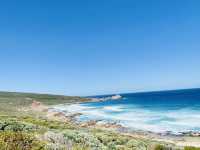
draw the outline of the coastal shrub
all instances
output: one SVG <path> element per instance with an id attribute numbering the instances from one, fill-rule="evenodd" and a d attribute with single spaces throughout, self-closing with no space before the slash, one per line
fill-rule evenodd
<path id="1" fill-rule="evenodd" d="M 26 133 L 21 132 L 5 131 L 0 131 L 0 150 L 44 150 L 44 144 L 37 140 L 36 140 L 34 136 Z"/>
<path id="2" fill-rule="evenodd" d="M 183 150 L 200 150 L 200 148 L 187 146 L 183 148 L 185 149 Z"/>
<path id="3" fill-rule="evenodd" d="M 16 120 L 6 120 L 5 122 L 4 120 L 4 125 L 3 130 L 4 130 L 7 131 L 5 130 L 10 131 L 23 131 L 23 129 L 25 126 L 23 123 L 15 121 Z"/>
<path id="4" fill-rule="evenodd" d="M 42 140 L 47 141 L 51 143 L 56 143 L 66 145 L 72 145 L 72 142 L 71 141 L 66 139 L 62 133 L 57 133 L 50 131 L 46 132 L 42 137 Z"/>
<path id="5" fill-rule="evenodd" d="M 174 148 L 171 146 L 163 145 L 159 144 L 155 146 L 154 150 L 178 150 L 178 149 L 174 147 Z"/>
<path id="6" fill-rule="evenodd" d="M 39 126 L 45 127 L 51 129 L 57 129 L 61 130 L 68 129 L 75 129 L 74 125 L 73 125 L 70 123 L 62 122 L 62 123 L 58 121 L 54 121 L 41 118 L 38 119 L 30 117 L 25 117 L 24 116 L 23 121 Z"/>
<path id="7" fill-rule="evenodd" d="M 1 120 L 0 123 L 0 130 L 9 131 L 32 131 L 36 130 L 36 126 L 34 126 L 34 125 L 21 122 L 14 120 Z"/>
<path id="8" fill-rule="evenodd" d="M 126 145 L 130 148 L 132 148 L 136 147 L 139 143 L 136 139 L 132 139 L 128 141 Z"/>
<path id="9" fill-rule="evenodd" d="M 107 144 L 108 149 L 111 150 L 117 150 L 116 145 L 112 142 L 111 142 Z"/>
<path id="10" fill-rule="evenodd" d="M 96 132 L 95 131 L 94 136 L 98 138 L 98 140 L 102 142 L 104 145 L 109 145 L 107 144 L 111 142 L 114 143 L 116 145 L 122 145 L 126 144 L 129 139 L 125 137 L 118 135 L 114 133 L 108 132 Z"/>
<path id="11" fill-rule="evenodd" d="M 95 137 L 98 137 L 96 138 L 107 147 L 108 147 L 109 150 L 133 150 L 131 149 L 138 150 L 146 150 L 147 148 L 147 143 L 149 142 L 144 142 L 144 141 L 140 139 L 136 139 L 129 137 L 125 136 L 112 132 L 107 131 L 105 132 L 98 130 L 93 130 L 93 133 Z"/>
<path id="12" fill-rule="evenodd" d="M 86 146 L 84 146 L 80 144 L 74 144 L 72 147 L 72 149 L 66 149 L 69 150 L 90 150 L 92 149 Z"/>
<path id="13" fill-rule="evenodd" d="M 114 140 L 112 137 L 102 133 L 98 133 L 94 135 L 103 143 L 103 144 L 108 145 L 108 143 L 115 141 Z"/>
<path id="14" fill-rule="evenodd" d="M 92 149 L 97 150 L 104 150 L 106 148 L 96 137 L 89 133 L 83 131 L 71 130 L 66 130 L 62 133 L 64 133 L 64 137 L 67 139 L 72 141 L 76 143 L 80 143 L 84 145 L 85 146 L 91 147 Z"/>
<path id="15" fill-rule="evenodd" d="M 155 150 L 166 150 L 164 146 L 162 145 L 156 145 L 154 149 Z"/>
<path id="16" fill-rule="evenodd" d="M 3 121 L 0 121 L 0 130 L 3 130 L 6 125 L 7 124 Z"/>
<path id="17" fill-rule="evenodd" d="M 147 145 L 143 142 L 140 140 L 134 139 L 132 139 L 128 141 L 126 145 L 127 147 L 132 149 L 139 150 L 147 150 Z"/>
<path id="18" fill-rule="evenodd" d="M 35 125 L 28 123 L 24 123 L 23 131 L 35 131 L 39 129 L 41 128 L 39 127 L 38 127 Z"/>
<path id="19" fill-rule="evenodd" d="M 49 143 L 45 145 L 45 149 L 50 150 L 72 150 L 73 147 L 71 146 L 66 145 L 68 146 L 64 145 L 63 145 L 56 143 Z"/>
<path id="20" fill-rule="evenodd" d="M 117 145 L 115 146 L 116 150 L 131 150 L 126 147 L 127 146 L 122 145 Z"/>
<path id="21" fill-rule="evenodd" d="M 11 123 L 13 124 L 9 124 L 4 127 L 4 131 L 23 131 L 24 125 L 23 124 L 15 123 Z"/>
<path id="22" fill-rule="evenodd" d="M 80 144 L 66 145 L 61 145 L 57 143 L 48 143 L 45 147 L 46 150 L 90 150 L 92 149 L 88 147 Z"/>

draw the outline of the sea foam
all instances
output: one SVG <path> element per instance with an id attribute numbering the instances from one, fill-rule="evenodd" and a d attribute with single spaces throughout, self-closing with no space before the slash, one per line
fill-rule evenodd
<path id="1" fill-rule="evenodd" d="M 82 113 L 83 115 L 76 119 L 80 120 L 100 120 L 117 122 L 122 125 L 126 127 L 132 128 L 138 130 L 142 130 L 154 132 L 158 133 L 171 132 L 175 134 L 180 133 L 192 131 L 196 131 L 200 132 L 200 113 L 199 102 L 197 99 L 198 98 L 190 96 L 187 100 L 187 95 L 178 99 L 181 96 L 174 95 L 170 95 L 165 93 L 164 95 L 161 94 L 157 97 L 150 95 L 140 96 L 122 96 L 126 98 L 125 99 L 114 101 L 95 102 L 78 104 L 66 105 L 60 105 L 55 108 L 66 113 Z M 172 100 L 168 100 L 169 96 Z"/>

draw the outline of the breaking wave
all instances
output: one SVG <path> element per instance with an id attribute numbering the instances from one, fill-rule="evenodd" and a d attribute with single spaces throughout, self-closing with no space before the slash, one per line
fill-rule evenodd
<path id="1" fill-rule="evenodd" d="M 112 121 L 117 122 L 123 126 L 132 128 L 138 130 L 142 130 L 154 132 L 159 133 L 167 132 L 171 132 L 175 134 L 180 133 L 192 131 L 196 132 L 196 131 L 200 132 L 200 110 L 199 91 L 195 96 L 194 92 L 188 96 L 188 95 L 182 92 L 181 95 L 176 93 L 172 93 L 171 95 L 167 93 L 161 94 L 155 96 L 151 94 L 145 95 L 128 95 L 125 99 L 114 101 L 94 102 L 78 104 L 66 105 L 60 105 L 55 107 L 58 111 L 62 111 L 66 113 L 80 113 L 84 114 L 77 119 L 81 121 L 90 120 L 97 120 Z"/>

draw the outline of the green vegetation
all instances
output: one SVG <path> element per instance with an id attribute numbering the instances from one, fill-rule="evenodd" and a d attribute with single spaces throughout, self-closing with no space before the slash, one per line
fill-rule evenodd
<path id="1" fill-rule="evenodd" d="M 33 101 L 35 100 L 41 102 L 46 105 L 51 105 L 67 103 L 71 103 L 88 101 L 90 99 L 78 97 L 74 96 L 75 97 L 69 96 L 56 95 L 44 94 L 25 93 L 7 92 L 0 92 L 0 114 L 11 115 L 17 114 L 15 115 L 21 115 L 21 112 L 20 114 L 19 109 L 25 107 L 30 106 Z"/>
<path id="2" fill-rule="evenodd" d="M 40 150 L 44 149 L 44 144 L 40 141 L 38 140 L 31 134 L 26 133 L 22 132 L 3 131 L 1 131 L 0 134 L 0 149 L 3 150 L 32 150 L 30 149 Z"/>
<path id="3" fill-rule="evenodd" d="M 187 147 L 184 148 L 184 150 L 200 150 L 200 148 L 192 147 L 187 146 Z"/>
<path id="4" fill-rule="evenodd" d="M 34 100 L 41 102 L 47 105 L 51 105 L 63 103 L 71 103 L 83 101 L 88 101 L 88 99 L 77 97 L 73 97 L 42 94 L 18 93 L 0 92 L 0 150 L 178 150 L 174 145 L 161 142 L 157 142 L 150 139 L 145 139 L 132 137 L 127 135 L 123 135 L 113 131 L 107 131 L 99 129 L 91 128 L 84 128 L 72 122 L 63 122 L 51 120 L 48 120 L 43 113 L 26 111 L 25 112 L 26 108 L 31 105 Z M 199 150 L 198 148 L 190 147 L 185 147 L 185 150 Z M 21 107 L 25 110 L 20 110 Z"/>
<path id="5" fill-rule="evenodd" d="M 81 147 L 85 149 L 93 148 L 94 149 L 116 149 L 121 145 L 131 142 L 129 138 L 122 137 L 110 132 L 106 133 L 100 130 L 91 130 L 79 128 L 69 123 L 60 123 L 57 121 L 49 121 L 45 119 L 39 119 L 28 117 L 12 117 L 8 116 L 6 117 L 4 116 L 0 118 L 1 144 L 8 149 L 12 149 L 13 147 L 17 147 L 23 149 L 37 149 L 39 144 L 39 148 L 48 149 L 64 149 L 66 144 L 69 147 Z M 37 141 L 34 137 L 39 137 L 40 141 L 41 142 Z M 130 148 L 132 145 L 127 144 Z M 29 142 L 33 140 L 33 143 Z M 28 142 L 28 145 L 24 144 Z M 38 142 L 38 145 L 34 144 Z"/>
<path id="6" fill-rule="evenodd" d="M 180 149 L 176 149 L 165 145 L 156 145 L 154 149 L 155 150 L 178 150 Z"/>
<path id="7" fill-rule="evenodd" d="M 57 121 L 50 121 L 43 118 L 35 118 L 29 116 L 25 117 L 0 116 L 0 134 L 1 132 L 0 141 L 0 146 L 7 150 L 13 150 L 13 147 L 16 147 L 16 150 L 27 150 L 32 149 L 37 150 L 41 149 L 48 150 L 52 150 L 56 149 L 61 150 L 67 150 L 67 148 L 71 147 L 71 149 L 84 150 L 149 150 L 152 146 L 156 144 L 154 141 L 137 138 L 134 138 L 129 136 L 121 135 L 117 133 L 109 131 L 105 131 L 98 129 L 94 129 L 82 128 L 72 123 L 61 123 Z M 161 149 L 155 149 L 158 150 L 163 150 Z"/>

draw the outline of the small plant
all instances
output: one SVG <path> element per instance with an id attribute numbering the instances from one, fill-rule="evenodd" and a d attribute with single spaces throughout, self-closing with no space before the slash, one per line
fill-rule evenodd
<path id="1" fill-rule="evenodd" d="M 156 145 L 154 150 L 173 150 L 171 149 L 173 148 L 169 147 L 162 145 Z"/>
<path id="2" fill-rule="evenodd" d="M 91 147 L 92 149 L 99 150 L 104 150 L 105 148 L 105 147 L 96 137 L 89 133 L 82 131 L 69 130 L 65 130 L 64 133 L 64 137 L 69 140 L 73 141 L 75 143 L 81 144 L 85 146 L 86 147 Z"/>
<path id="3" fill-rule="evenodd" d="M 36 140 L 34 136 L 26 133 L 21 132 L 5 131 L 1 131 L 0 134 L 0 149 L 3 150 L 44 150 L 44 143 L 43 145 L 40 141 Z"/>
<path id="4" fill-rule="evenodd" d="M 35 126 L 31 124 L 25 123 L 18 121 L 10 119 L 11 120 L 7 119 L 9 120 L 1 120 L 0 123 L 0 130 L 5 131 L 32 131 L 36 130 L 36 126 Z"/>
<path id="5" fill-rule="evenodd" d="M 57 129 L 61 130 L 68 129 L 73 129 L 75 128 L 72 124 L 68 123 L 62 123 L 58 121 L 52 121 L 45 119 L 41 119 L 43 118 L 38 119 L 31 117 L 25 117 L 21 119 L 23 120 L 23 121 L 28 123 L 33 124 L 38 126 L 47 128 L 52 129 Z"/>
<path id="6" fill-rule="evenodd" d="M 183 150 L 200 150 L 200 148 L 187 146 L 183 148 L 185 149 Z"/>

